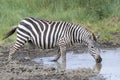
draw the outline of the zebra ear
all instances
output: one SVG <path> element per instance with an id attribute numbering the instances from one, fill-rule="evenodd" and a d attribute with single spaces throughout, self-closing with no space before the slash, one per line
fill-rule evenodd
<path id="1" fill-rule="evenodd" d="M 96 44 L 95 42 L 96 46 L 100 47 L 100 41 L 99 43 L 100 34 L 97 34 L 96 37 L 97 41 Z"/>
<path id="2" fill-rule="evenodd" d="M 97 41 L 100 37 L 100 34 L 97 34 L 96 37 Z"/>

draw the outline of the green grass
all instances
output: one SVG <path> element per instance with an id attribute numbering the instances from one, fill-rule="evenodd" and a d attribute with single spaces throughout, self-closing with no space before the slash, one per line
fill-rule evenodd
<path id="1" fill-rule="evenodd" d="M 16 25 L 23 19 L 30 16 L 40 18 L 51 20 L 53 20 L 66 21 L 80 24 L 85 25 L 92 30 L 96 35 L 97 33 L 101 34 L 100 42 L 101 41 L 103 41 L 114 42 L 113 37 L 116 39 L 118 38 L 116 37 L 114 37 L 113 33 L 120 33 L 120 1 L 118 0 L 0 0 L 0 43 L 9 42 L 11 42 L 15 40 L 15 35 L 6 40 L 3 41 L 2 39 L 5 33 L 8 32 L 11 27 L 11 26 Z M 120 41 L 118 40 L 119 41 L 115 43 L 119 43 Z"/>

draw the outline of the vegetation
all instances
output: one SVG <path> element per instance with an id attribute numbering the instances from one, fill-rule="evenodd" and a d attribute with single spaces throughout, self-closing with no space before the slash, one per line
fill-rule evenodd
<path id="1" fill-rule="evenodd" d="M 6 32 L 8 32 L 11 27 L 11 26 L 16 25 L 23 19 L 27 17 L 33 16 L 34 17 L 41 18 L 45 19 L 52 20 L 66 21 L 76 23 L 83 25 L 85 25 L 92 30 L 95 34 L 99 34 L 101 35 L 100 39 L 102 42 L 109 41 L 107 42 L 112 42 L 115 44 L 120 44 L 120 36 L 115 36 L 117 37 L 113 36 L 116 35 L 120 33 L 120 0 L 0 0 L 0 43 L 4 42 L 3 40 L 2 42 L 2 38 Z M 6 42 L 9 42 L 14 40 L 15 38 L 13 35 L 12 37 L 5 41 Z"/>

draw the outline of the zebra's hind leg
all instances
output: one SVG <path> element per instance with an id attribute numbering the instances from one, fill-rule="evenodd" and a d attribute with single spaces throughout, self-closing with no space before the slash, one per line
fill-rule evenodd
<path id="1" fill-rule="evenodd" d="M 10 62 L 12 60 L 12 56 L 15 52 L 17 50 L 13 47 L 11 48 L 10 49 L 8 58 L 8 62 Z"/>
<path id="2" fill-rule="evenodd" d="M 35 48 L 36 49 L 35 45 L 31 42 L 33 41 L 28 41 L 29 50 L 28 51 L 28 57 L 27 55 L 26 60 L 30 60 L 36 56 L 34 56 L 36 52 Z"/>
<path id="3" fill-rule="evenodd" d="M 12 61 L 12 57 L 15 52 L 23 46 L 25 46 L 23 45 L 27 42 L 27 38 L 19 38 L 17 35 L 17 39 L 15 45 L 11 48 L 10 49 L 9 53 L 8 62 Z"/>
<path id="4" fill-rule="evenodd" d="M 53 60 L 50 61 L 56 61 L 60 58 L 61 54 L 60 53 L 60 49 L 59 49 L 57 54 Z"/>

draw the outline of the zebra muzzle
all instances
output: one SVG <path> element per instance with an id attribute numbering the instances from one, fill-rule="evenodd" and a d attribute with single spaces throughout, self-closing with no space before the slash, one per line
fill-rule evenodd
<path id="1" fill-rule="evenodd" d="M 102 61 L 102 59 L 100 55 L 97 55 L 96 58 L 96 63 L 101 63 Z"/>

